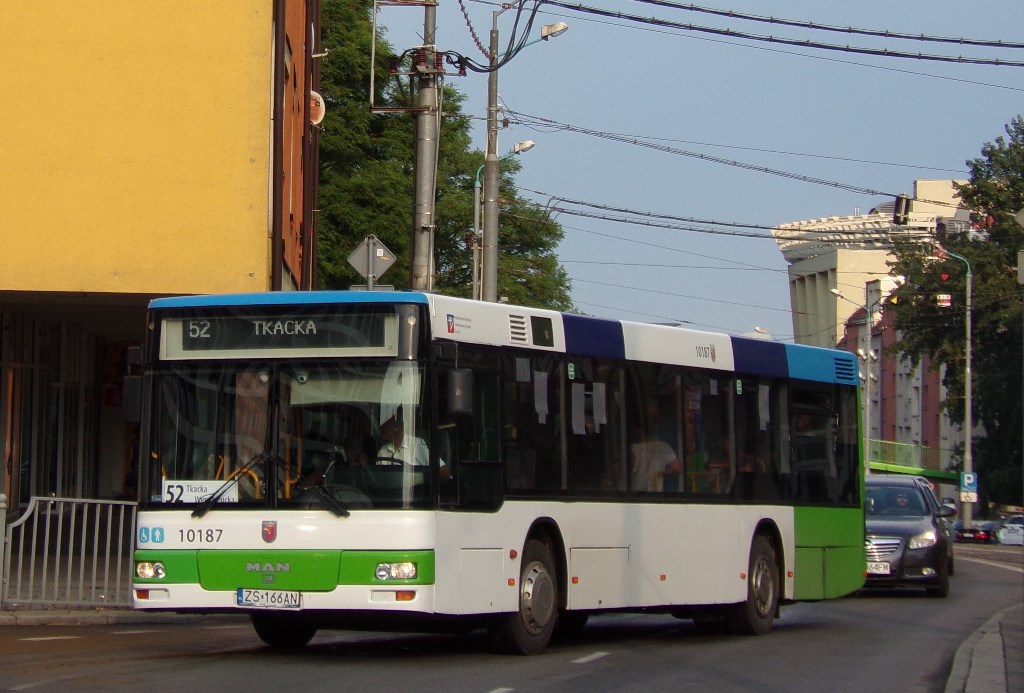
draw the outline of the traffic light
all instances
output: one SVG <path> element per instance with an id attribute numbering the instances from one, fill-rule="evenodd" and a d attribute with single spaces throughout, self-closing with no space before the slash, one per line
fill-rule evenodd
<path id="1" fill-rule="evenodd" d="M 895 199 L 893 218 L 894 225 L 903 226 L 909 224 L 909 216 L 911 204 L 911 198 L 905 194 L 899 194 Z"/>

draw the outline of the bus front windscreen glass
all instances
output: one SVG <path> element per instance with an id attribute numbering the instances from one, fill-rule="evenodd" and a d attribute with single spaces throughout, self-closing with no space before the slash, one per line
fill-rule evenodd
<path id="1" fill-rule="evenodd" d="M 413 361 L 359 361 L 305 363 L 173 363 L 153 378 L 154 414 L 148 449 L 143 451 L 143 502 L 151 507 L 205 507 L 203 511 L 242 508 L 321 508 L 338 514 L 359 509 L 426 507 L 433 476 L 444 458 L 429 449 L 423 418 L 421 366 Z"/>

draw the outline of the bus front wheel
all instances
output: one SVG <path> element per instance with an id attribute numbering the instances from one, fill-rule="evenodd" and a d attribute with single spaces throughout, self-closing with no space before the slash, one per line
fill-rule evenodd
<path id="1" fill-rule="evenodd" d="M 545 544 L 537 540 L 529 540 L 524 548 L 519 583 L 519 606 L 517 611 L 503 616 L 491 628 L 490 633 L 492 642 L 498 650 L 514 654 L 531 655 L 540 654 L 547 646 L 555 629 L 558 613 L 558 586 L 550 552 Z"/>
<path id="2" fill-rule="evenodd" d="M 734 633 L 744 635 L 763 635 L 770 631 L 778 607 L 780 586 L 779 574 L 774 547 L 765 535 L 757 535 L 752 543 L 747 574 L 747 599 L 733 607 L 728 618 L 729 627 Z"/>

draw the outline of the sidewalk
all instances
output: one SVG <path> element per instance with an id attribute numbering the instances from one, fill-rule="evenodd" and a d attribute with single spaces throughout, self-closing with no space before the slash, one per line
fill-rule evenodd
<path id="1" fill-rule="evenodd" d="M 996 692 L 1017 693 L 1024 691 L 1024 603 L 1019 603 L 1005 609 L 994 616 L 959 646 L 944 693 L 992 693 Z"/>
<path id="2" fill-rule="evenodd" d="M 945 693 L 1024 693 L 1024 601 L 1005 609 L 994 616 L 959 646 L 945 689 Z M 0 610 L 0 627 L 42 625 L 115 625 L 119 624 L 208 622 L 212 619 L 221 620 L 245 620 L 246 616 L 225 615 L 207 616 L 141 612 L 129 609 L 35 610 Z"/>

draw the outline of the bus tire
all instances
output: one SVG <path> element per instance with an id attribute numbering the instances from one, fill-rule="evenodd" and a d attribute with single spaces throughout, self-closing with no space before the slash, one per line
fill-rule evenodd
<path id="1" fill-rule="evenodd" d="M 317 632 L 316 626 L 307 622 L 266 614 L 252 614 L 250 618 L 254 629 L 261 640 L 268 646 L 281 649 L 300 649 L 310 642 Z"/>
<path id="2" fill-rule="evenodd" d="M 780 583 L 774 548 L 766 536 L 760 534 L 755 537 L 751 547 L 747 576 L 747 596 L 745 601 L 734 606 L 729 613 L 728 620 L 729 627 L 734 633 L 742 635 L 762 635 L 770 632 L 778 606 Z"/>
<path id="3" fill-rule="evenodd" d="M 498 651 L 522 655 L 535 655 L 543 652 L 551 639 L 558 619 L 558 592 L 557 575 L 554 570 L 552 557 L 547 546 L 538 540 L 527 540 L 523 553 L 519 583 L 518 611 L 501 616 L 491 627 L 490 634 L 492 643 Z"/>

